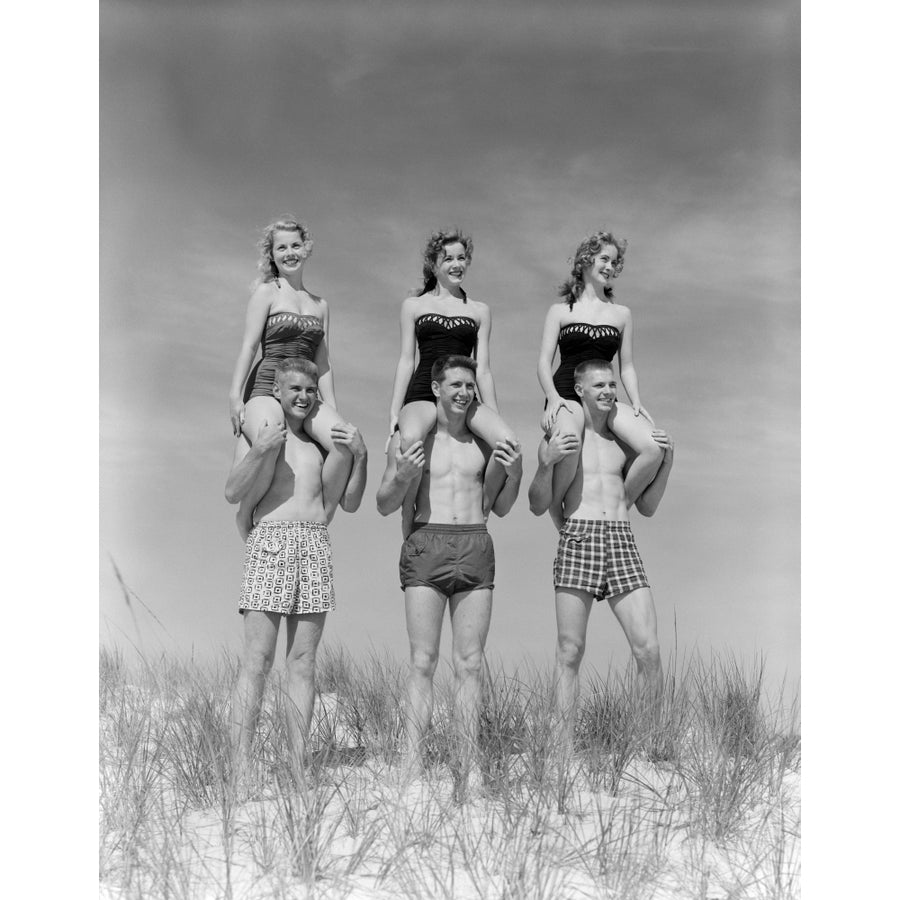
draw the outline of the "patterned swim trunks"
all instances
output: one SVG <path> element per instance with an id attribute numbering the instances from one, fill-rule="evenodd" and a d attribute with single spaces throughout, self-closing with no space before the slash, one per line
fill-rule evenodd
<path id="1" fill-rule="evenodd" d="M 592 593 L 598 601 L 643 587 L 649 587 L 642 562 L 628 521 L 582 520 L 573 518 L 566 521 L 560 533 L 557 553 L 553 567 L 554 587 L 559 588 L 574 588 Z"/>
<path id="2" fill-rule="evenodd" d="M 335 610 L 331 545 L 326 524 L 292 521 L 261 521 L 251 532 L 246 543 L 244 570 L 239 611 L 254 610 L 289 615 L 329 612 Z"/>

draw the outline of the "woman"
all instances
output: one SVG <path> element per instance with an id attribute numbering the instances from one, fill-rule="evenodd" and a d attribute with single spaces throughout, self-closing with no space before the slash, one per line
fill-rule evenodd
<path id="1" fill-rule="evenodd" d="M 559 289 L 561 300 L 552 306 L 546 315 L 538 363 L 538 378 L 546 397 L 541 426 L 547 434 L 573 434 L 581 441 L 584 427 L 584 413 L 574 387 L 574 370 L 581 361 L 597 358 L 611 361 L 618 352 L 620 380 L 633 406 L 619 403 L 607 422 L 613 433 L 637 453 L 625 479 L 626 495 L 633 501 L 652 480 L 662 460 L 662 453 L 651 434 L 652 420 L 641 403 L 632 350 L 633 336 L 632 314 L 628 308 L 613 301 L 612 282 L 622 271 L 627 243 L 606 231 L 599 231 L 582 240 L 576 251 L 570 276 Z M 561 461 L 554 470 L 552 511 L 559 517 L 563 498 L 576 472 L 579 454 L 572 454 Z M 550 370 L 558 347 L 561 362 L 554 374 Z"/>
<path id="2" fill-rule="evenodd" d="M 424 252 L 423 286 L 416 295 L 405 298 L 401 307 L 401 351 L 396 373 L 390 412 L 390 436 L 399 429 L 401 452 L 426 437 L 436 423 L 436 404 L 431 389 L 431 368 L 436 359 L 448 353 L 474 357 L 476 364 L 476 381 L 479 397 L 470 407 L 467 417 L 468 428 L 493 450 L 501 440 L 517 444 L 516 436 L 500 417 L 489 360 L 491 316 L 488 304 L 469 298 L 461 285 L 474 254 L 472 238 L 456 229 L 437 231 L 430 236 Z"/>
<path id="3" fill-rule="evenodd" d="M 315 410 L 304 422 L 304 431 L 327 452 L 322 474 L 323 490 L 327 505 L 338 500 L 344 491 L 352 464 L 352 456 L 346 447 L 334 442 L 331 428 L 342 423 L 336 408 L 333 376 L 328 353 L 329 310 L 325 300 L 307 291 L 303 283 L 303 270 L 313 248 L 313 242 L 308 228 L 292 216 L 284 216 L 266 227 L 259 245 L 260 255 L 258 266 L 260 273 L 248 305 L 243 340 L 233 376 L 230 393 L 230 418 L 235 437 L 242 435 L 252 445 L 263 422 L 283 424 L 284 419 L 280 405 L 273 395 L 274 369 L 280 359 L 299 357 L 314 361 L 319 371 L 319 401 Z M 244 541 L 252 529 L 254 508 L 269 485 L 275 461 L 273 457 L 258 479 L 253 492 L 242 500 L 237 517 L 238 529 Z M 251 365 L 261 344 L 261 358 L 251 372 Z"/>

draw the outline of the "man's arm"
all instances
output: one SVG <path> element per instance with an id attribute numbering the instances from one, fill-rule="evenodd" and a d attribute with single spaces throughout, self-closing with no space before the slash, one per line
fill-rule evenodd
<path id="1" fill-rule="evenodd" d="M 367 449 L 361 433 L 358 428 L 349 423 L 339 423 L 332 428 L 331 436 L 334 443 L 348 447 L 353 457 L 353 463 L 346 487 L 340 501 L 340 505 L 343 510 L 351 513 L 358 510 L 367 484 Z"/>
<path id="2" fill-rule="evenodd" d="M 273 453 L 277 455 L 286 440 L 286 427 L 283 423 L 270 425 L 265 420 L 258 431 L 256 442 L 250 447 L 242 436 L 237 439 L 231 470 L 226 481 L 225 494 L 226 500 L 232 504 L 239 503 L 248 493 L 256 481 L 265 460 Z"/>
<path id="3" fill-rule="evenodd" d="M 390 441 L 387 454 L 387 466 L 376 496 L 376 506 L 381 515 L 387 515 L 400 508 L 410 487 L 417 478 L 421 476 L 425 463 L 424 445 L 422 441 L 415 442 L 404 452 L 400 453 L 400 433 L 395 431 Z"/>
<path id="4" fill-rule="evenodd" d="M 520 446 L 507 441 L 500 441 L 489 457 L 485 471 L 483 509 L 486 514 L 492 511 L 502 517 L 509 512 L 518 496 L 523 472 Z"/>
<path id="5" fill-rule="evenodd" d="M 674 439 L 662 429 L 654 429 L 653 434 L 654 440 L 663 448 L 664 454 L 663 460 L 653 481 L 635 501 L 635 508 L 643 515 L 649 517 L 653 515 L 658 507 L 666 488 L 668 479 L 674 460 Z"/>
<path id="6" fill-rule="evenodd" d="M 530 510 L 536 515 L 541 515 L 549 509 L 553 501 L 553 472 L 557 463 L 565 457 L 578 452 L 579 446 L 578 438 L 572 434 L 564 435 L 555 434 L 551 436 L 543 436 L 538 448 L 538 467 L 528 492 Z"/>

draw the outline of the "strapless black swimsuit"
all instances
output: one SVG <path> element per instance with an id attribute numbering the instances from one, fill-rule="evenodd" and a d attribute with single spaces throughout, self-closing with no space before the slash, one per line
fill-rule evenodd
<path id="1" fill-rule="evenodd" d="M 431 368 L 439 356 L 455 354 L 471 357 L 477 341 L 478 324 L 473 318 L 465 316 L 446 316 L 435 313 L 427 313 L 418 317 L 414 323 L 419 355 L 419 363 L 410 381 L 403 405 L 411 402 L 423 400 L 437 402 L 431 390 Z"/>
<path id="2" fill-rule="evenodd" d="M 292 358 L 302 358 L 313 361 L 318 347 L 324 336 L 324 330 L 321 320 L 315 316 L 288 312 L 279 312 L 268 316 L 261 342 L 262 356 L 248 377 L 244 392 L 243 403 L 257 396 L 273 396 L 275 366 L 281 360 Z"/>
<path id="3" fill-rule="evenodd" d="M 554 385 L 561 398 L 581 402 L 574 390 L 574 370 L 581 362 L 592 359 L 602 359 L 611 362 L 621 346 L 621 334 L 617 327 L 609 325 L 593 325 L 585 323 L 571 323 L 560 328 L 558 340 L 560 355 L 560 363 L 553 377 Z"/>

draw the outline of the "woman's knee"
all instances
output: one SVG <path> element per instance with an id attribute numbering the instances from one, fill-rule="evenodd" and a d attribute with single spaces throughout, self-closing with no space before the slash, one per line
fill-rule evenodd
<path id="1" fill-rule="evenodd" d="M 248 443 L 253 444 L 263 423 L 276 424 L 283 423 L 284 419 L 283 411 L 279 403 L 272 397 L 256 397 L 249 401 L 244 409 L 244 418 L 242 426 L 242 432 Z"/>

